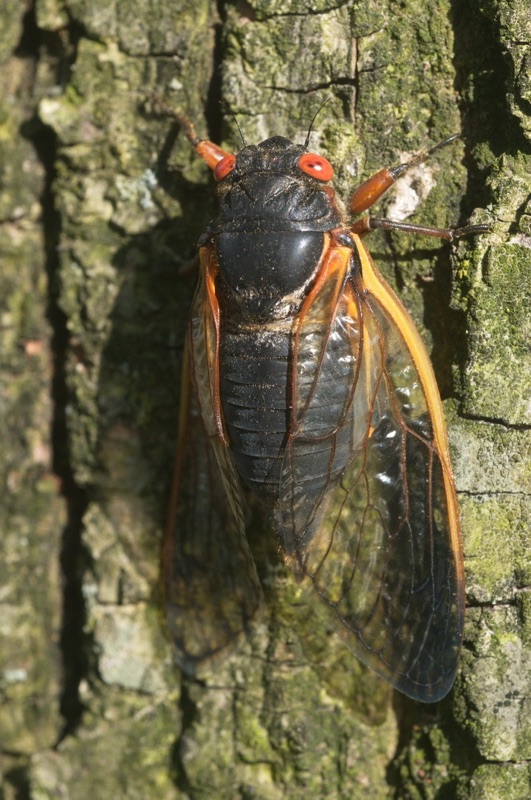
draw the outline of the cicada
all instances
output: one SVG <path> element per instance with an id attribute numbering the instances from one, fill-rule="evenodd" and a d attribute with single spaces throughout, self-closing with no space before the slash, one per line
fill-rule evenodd
<path id="1" fill-rule="evenodd" d="M 364 216 L 352 224 L 332 185 L 333 167 L 323 156 L 308 152 L 309 136 L 302 145 L 278 135 L 232 154 L 209 141 L 199 139 L 190 120 L 174 113 L 190 142 L 212 171 L 218 186 L 219 212 L 199 242 L 200 277 L 190 317 L 183 377 L 177 464 L 163 554 L 163 574 L 169 627 L 180 667 L 192 675 L 199 664 L 224 651 L 249 625 L 261 603 L 261 588 L 245 532 L 244 496 L 249 492 L 266 507 L 282 552 L 300 584 L 311 588 L 327 617 L 357 657 L 402 693 L 426 703 L 444 697 L 454 683 L 463 628 L 464 582 L 459 517 L 441 401 L 429 356 L 409 314 L 377 269 L 362 240 L 373 228 L 401 229 L 447 239 L 484 232 L 487 226 L 442 230 Z M 403 174 L 452 138 L 392 169 L 383 169 L 355 190 L 349 204 L 353 217 L 367 210 Z"/>

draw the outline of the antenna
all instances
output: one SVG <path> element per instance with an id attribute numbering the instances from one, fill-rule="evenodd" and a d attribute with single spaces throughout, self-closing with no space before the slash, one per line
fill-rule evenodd
<path id="1" fill-rule="evenodd" d="M 308 146 L 310 137 L 312 130 L 313 125 L 317 117 L 325 105 L 333 99 L 333 97 L 329 95 L 319 107 L 315 113 L 310 123 L 306 139 L 304 143 L 304 147 L 307 148 Z"/>
<path id="2" fill-rule="evenodd" d="M 248 146 L 243 133 L 236 116 L 228 107 L 225 102 L 226 101 L 221 101 L 221 105 L 223 113 L 228 113 L 233 119 L 236 125 L 240 135 L 242 142 L 243 147 Z"/>

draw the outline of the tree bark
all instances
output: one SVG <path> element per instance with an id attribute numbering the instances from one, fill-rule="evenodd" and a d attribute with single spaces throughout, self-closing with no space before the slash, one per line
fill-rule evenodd
<path id="1" fill-rule="evenodd" d="M 242 2 L 204 0 L 39 0 L 2 6 L 2 82 L 1 306 L 3 537 L 0 656 L 3 798 L 181 799 L 436 798 L 523 800 L 531 795 L 531 646 L 530 559 L 531 347 L 530 63 L 531 19 L 526 3 L 403 0 Z M 377 213 L 443 227 L 468 221 L 492 223 L 492 233 L 453 247 L 399 233 L 374 233 L 367 242 L 375 260 L 413 315 L 429 348 L 445 403 L 463 526 L 468 606 L 461 668 L 453 692 L 432 707 L 400 697 L 362 667 L 344 647 L 295 607 L 293 582 L 271 559 L 272 546 L 252 532 L 267 603 L 254 630 L 235 652 L 192 682 L 174 668 L 160 601 L 158 557 L 175 446 L 183 339 L 194 282 L 189 264 L 216 205 L 210 177 L 188 143 L 148 102 L 154 89 L 193 119 L 199 132 L 233 150 L 241 146 L 235 118 L 249 143 L 279 134 L 302 142 L 317 108 L 331 96 L 316 120 L 311 145 L 333 162 L 341 196 L 377 170 L 461 130 L 464 142 L 443 151 L 391 191 Z"/>

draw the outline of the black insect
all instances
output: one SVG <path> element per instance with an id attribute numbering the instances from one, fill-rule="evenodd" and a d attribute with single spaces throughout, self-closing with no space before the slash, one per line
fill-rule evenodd
<path id="1" fill-rule="evenodd" d="M 192 309 L 183 381 L 177 466 L 164 549 L 164 581 L 169 625 L 181 668 L 193 674 L 197 664 L 225 649 L 248 625 L 260 605 L 261 589 L 245 534 L 242 485 L 269 507 L 274 532 L 298 580 L 321 600 L 321 608 L 355 654 L 401 692 L 425 702 L 437 701 L 450 690 L 456 673 L 463 621 L 463 566 L 457 505 L 441 403 L 429 357 L 408 313 L 377 270 L 360 238 L 375 227 L 398 228 L 447 239 L 487 231 L 486 226 L 441 230 L 365 217 L 350 225 L 330 183 L 334 172 L 328 160 L 278 135 L 233 155 L 197 137 L 189 120 L 174 113 L 199 155 L 213 169 L 218 185 L 220 212 L 200 240 L 200 278 Z M 384 168 L 355 191 L 349 206 L 353 215 L 368 209 L 399 176 L 451 139 L 390 170 Z"/>

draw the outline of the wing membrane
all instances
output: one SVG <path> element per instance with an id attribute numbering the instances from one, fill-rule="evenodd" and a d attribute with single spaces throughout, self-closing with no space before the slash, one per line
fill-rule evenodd
<path id="1" fill-rule="evenodd" d="M 345 248 L 337 248 L 327 267 L 326 287 L 302 311 L 294 342 L 294 419 L 282 471 L 280 528 L 287 554 L 302 581 L 315 590 L 330 621 L 361 660 L 406 694 L 425 701 L 435 701 L 446 694 L 454 680 L 462 626 L 462 573 L 456 505 L 447 452 L 440 402 L 429 360 L 409 316 L 376 271 L 360 241 L 353 258 Z M 323 313 L 327 294 L 336 298 L 332 315 Z M 365 284 L 358 278 L 362 267 Z M 320 348 L 310 345 L 319 338 Z"/>
<path id="2" fill-rule="evenodd" d="M 253 560 L 245 536 L 245 527 L 238 480 L 225 445 L 219 435 L 218 423 L 215 417 L 215 392 L 216 326 L 204 280 L 201 280 L 194 300 L 187 349 L 188 358 L 184 370 L 177 467 L 163 556 L 163 570 L 168 623 L 175 648 L 176 660 L 184 671 L 193 674 L 198 663 L 207 660 L 228 647 L 248 626 L 260 603 L 261 591 Z"/>

